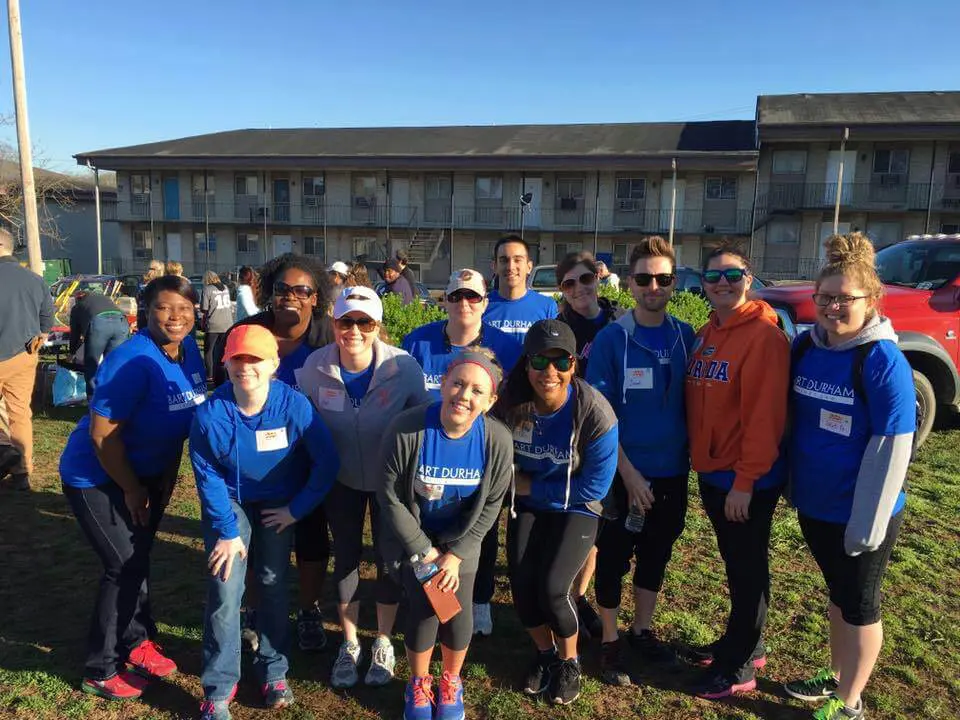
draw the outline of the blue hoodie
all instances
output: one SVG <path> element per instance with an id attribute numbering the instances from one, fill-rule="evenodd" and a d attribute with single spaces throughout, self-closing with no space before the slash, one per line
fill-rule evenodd
<path id="1" fill-rule="evenodd" d="M 671 477 L 686 474 L 689 470 L 688 442 L 684 400 L 685 372 L 688 357 L 695 338 L 695 332 L 691 326 L 669 315 L 665 319 L 672 349 L 669 365 L 663 367 L 655 350 L 640 344 L 635 337 L 636 324 L 632 311 L 601 330 L 594 341 L 587 371 L 587 382 L 601 392 L 612 407 L 619 421 L 620 444 L 631 463 L 646 478 Z"/>
<path id="2" fill-rule="evenodd" d="M 339 458 L 329 430 L 306 396 L 275 378 L 271 383 L 266 404 L 260 413 L 250 417 L 239 413 L 230 382 L 219 387 L 195 415 L 190 434 L 190 452 L 203 515 L 208 518 L 221 539 L 231 539 L 239 536 L 236 520 L 230 501 L 244 503 L 276 500 L 288 501 L 291 514 L 298 520 L 308 514 L 324 499 L 339 471 Z"/>

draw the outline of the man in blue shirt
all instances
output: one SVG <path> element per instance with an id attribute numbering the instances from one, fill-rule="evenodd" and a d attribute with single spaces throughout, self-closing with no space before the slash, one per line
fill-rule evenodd
<path id="1" fill-rule="evenodd" d="M 557 305 L 554 299 L 541 295 L 527 287 L 527 282 L 533 266 L 526 243 L 519 236 L 511 235 L 498 240 L 494 250 L 493 266 L 499 280 L 498 288 L 489 295 L 489 306 L 484 314 L 485 322 L 505 332 L 515 335 L 521 344 L 529 327 L 539 320 L 556 318 L 557 314 Z"/>
<path id="2" fill-rule="evenodd" d="M 452 273 L 447 283 L 443 305 L 448 314 L 448 320 L 429 323 L 410 332 L 402 341 L 402 348 L 416 359 L 422 368 L 426 387 L 435 401 L 440 399 L 440 382 L 451 360 L 465 347 L 477 345 L 486 347 L 493 351 L 505 374 L 509 372 L 520 357 L 522 346 L 515 337 L 483 322 L 483 315 L 488 305 L 485 282 L 481 274 L 473 269 L 461 269 Z"/>

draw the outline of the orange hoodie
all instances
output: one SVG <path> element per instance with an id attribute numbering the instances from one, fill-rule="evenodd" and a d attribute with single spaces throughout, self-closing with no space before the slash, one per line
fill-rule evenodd
<path id="1" fill-rule="evenodd" d="M 685 396 L 691 459 L 694 470 L 704 473 L 733 470 L 733 489 L 751 491 L 756 481 L 770 470 L 778 457 L 786 423 L 790 365 L 790 349 L 788 340 L 777 324 L 777 313 L 764 301 L 750 300 L 740 307 L 723 325 L 719 325 L 715 312 L 698 334 L 687 368 Z"/>

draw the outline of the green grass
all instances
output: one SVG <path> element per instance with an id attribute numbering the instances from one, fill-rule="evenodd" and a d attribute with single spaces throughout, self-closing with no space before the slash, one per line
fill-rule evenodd
<path id="1" fill-rule="evenodd" d="M 0 716 L 20 718 L 157 718 L 194 717 L 200 696 L 199 680 L 205 566 L 199 534 L 198 504 L 187 464 L 154 549 L 152 571 L 154 605 L 164 647 L 182 668 L 172 681 L 155 683 L 138 703 L 114 704 L 78 692 L 85 636 L 100 566 L 82 537 L 60 492 L 56 466 L 59 453 L 77 417 L 77 411 L 58 411 L 36 420 L 37 470 L 34 493 L 20 494 L 4 489 L 0 500 Z M 826 662 L 825 595 L 820 577 L 805 547 L 794 514 L 781 505 L 772 536 L 773 599 L 766 633 L 771 655 L 757 694 L 716 705 L 695 699 L 687 692 L 692 672 L 658 673 L 636 667 L 642 686 L 615 690 L 597 682 L 598 651 L 591 643 L 581 647 L 586 676 L 583 696 L 573 707 L 559 710 L 527 699 L 515 690 L 532 650 L 512 608 L 502 563 L 494 609 L 495 636 L 474 643 L 465 669 L 468 717 L 496 720 L 568 719 L 641 717 L 662 720 L 681 718 L 807 718 L 811 710 L 784 699 L 778 685 Z M 911 470 L 908 515 L 884 585 L 885 647 L 865 698 L 870 718 L 960 718 L 960 564 L 960 429 L 935 432 Z M 722 569 L 712 533 L 693 490 L 686 530 L 675 548 L 656 620 L 659 633 L 672 641 L 699 643 L 714 639 L 728 608 Z M 332 691 L 327 682 L 335 650 L 316 655 L 292 652 L 290 678 L 298 704 L 277 717 L 345 720 L 400 717 L 402 705 L 402 679 L 383 690 Z M 237 719 L 263 716 L 254 684 L 244 682 L 232 711 Z M 364 566 L 363 596 L 371 597 L 372 567 Z M 360 621 L 367 628 L 374 626 L 369 602 Z M 330 623 L 331 649 L 339 642 L 338 627 Z M 625 593 L 624 624 L 630 620 L 629 593 Z M 397 676 L 405 678 L 406 664 L 400 661 Z M 335 617 L 328 597 L 327 618 Z"/>

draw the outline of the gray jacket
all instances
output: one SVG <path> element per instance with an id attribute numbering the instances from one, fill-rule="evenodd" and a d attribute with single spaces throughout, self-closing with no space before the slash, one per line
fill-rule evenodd
<path id="1" fill-rule="evenodd" d="M 26 345 L 33 338 L 40 334 L 50 332 L 54 321 L 54 308 L 50 291 L 42 278 L 20 264 L 13 256 L 0 257 L 0 307 L 3 313 L 3 319 L 0 323 L 0 361 L 4 361 L 26 351 Z"/>
<path id="2" fill-rule="evenodd" d="M 337 481 L 352 489 L 371 492 L 378 491 L 383 484 L 384 474 L 378 451 L 388 425 L 401 411 L 430 401 L 430 396 L 425 387 L 422 369 L 414 358 L 402 350 L 386 344 L 377 339 L 374 346 L 374 372 L 367 392 L 358 410 L 352 408 L 340 371 L 338 345 L 331 343 L 314 351 L 296 373 L 299 388 L 309 397 L 332 433 L 341 461 Z"/>
<path id="3" fill-rule="evenodd" d="M 234 323 L 234 313 L 230 297 L 229 291 L 225 286 L 205 285 L 200 307 L 205 323 L 205 331 L 209 333 L 224 333 L 231 328 Z"/>
<path id="4" fill-rule="evenodd" d="M 394 570 L 413 555 L 423 555 L 434 545 L 442 552 L 452 552 L 462 560 L 461 571 L 472 572 L 477 568 L 482 540 L 498 518 L 505 494 L 513 478 L 513 442 L 511 434 L 499 421 L 486 417 L 477 420 L 485 423 L 486 461 L 484 474 L 469 511 L 460 516 L 455 524 L 432 540 L 421 528 L 419 507 L 414 488 L 424 435 L 425 413 L 429 404 L 406 411 L 394 420 L 383 439 L 381 465 L 387 478 L 377 493 L 382 518 L 380 549 L 388 569 Z"/>

